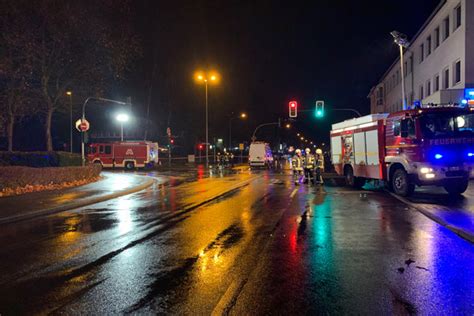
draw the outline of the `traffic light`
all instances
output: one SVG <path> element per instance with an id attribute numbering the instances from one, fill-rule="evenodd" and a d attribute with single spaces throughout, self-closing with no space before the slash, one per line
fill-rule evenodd
<path id="1" fill-rule="evenodd" d="M 201 150 L 203 149 L 203 145 L 201 144 L 199 144 L 198 149 Z"/>
<path id="2" fill-rule="evenodd" d="M 290 101 L 289 104 L 289 117 L 292 118 L 296 118 L 297 116 L 297 102 L 295 101 Z"/>
<path id="3" fill-rule="evenodd" d="M 321 118 L 324 117 L 324 101 L 316 101 L 315 110 L 315 115 L 317 118 Z"/>
<path id="4" fill-rule="evenodd" d="M 170 144 L 174 144 L 174 139 L 170 139 Z"/>

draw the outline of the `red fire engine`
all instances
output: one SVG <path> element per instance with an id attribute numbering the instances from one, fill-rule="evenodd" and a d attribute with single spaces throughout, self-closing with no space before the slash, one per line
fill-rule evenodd
<path id="1" fill-rule="evenodd" d="M 449 194 L 461 194 L 468 188 L 469 179 L 474 177 L 474 108 L 450 106 L 444 107 L 426 107 L 402 111 L 390 114 L 376 114 L 345 121 L 332 125 L 331 140 L 332 162 L 338 174 L 345 176 L 348 184 L 360 188 L 370 179 L 376 179 L 385 181 L 390 189 L 399 195 L 407 196 L 414 192 L 415 186 L 430 185 L 443 186 Z"/>
<path id="2" fill-rule="evenodd" d="M 127 141 L 125 142 L 97 143 L 91 144 L 88 156 L 87 157 L 89 162 L 94 163 L 99 163 L 104 167 L 123 167 L 127 169 L 131 169 L 151 166 L 158 163 L 158 143 L 155 143 L 147 141 Z"/>

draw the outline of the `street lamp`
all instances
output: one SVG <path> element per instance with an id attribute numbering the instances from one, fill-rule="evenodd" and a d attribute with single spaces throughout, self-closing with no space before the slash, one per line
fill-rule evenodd
<path id="1" fill-rule="evenodd" d="M 288 130 L 289 128 L 290 130 L 291 126 L 290 124 L 286 124 L 285 126 Z"/>
<path id="2" fill-rule="evenodd" d="M 121 126 L 121 141 L 125 140 L 124 139 L 123 124 L 129 121 L 129 117 L 128 114 L 124 113 L 121 113 L 116 116 L 117 121 L 119 121 Z"/>
<path id="3" fill-rule="evenodd" d="M 97 97 L 88 97 L 83 104 L 82 108 L 82 112 L 81 121 L 82 122 L 86 121 L 85 114 L 86 107 L 89 101 L 91 100 L 95 100 L 99 101 L 106 102 L 114 103 L 122 105 L 130 105 L 130 103 L 103 98 Z M 82 132 L 81 135 L 81 152 L 82 164 L 84 167 L 85 163 L 85 147 L 84 136 L 84 132 Z"/>
<path id="4" fill-rule="evenodd" d="M 232 147 L 231 139 L 232 141 L 232 120 L 236 118 L 235 115 L 234 117 L 232 112 L 231 115 L 229 118 L 229 144 L 228 144 L 230 151 Z M 247 118 L 247 114 L 243 112 L 238 117 L 242 119 L 246 119 Z"/>
<path id="5" fill-rule="evenodd" d="M 73 126 L 72 109 L 72 91 L 66 91 L 66 95 L 69 97 L 70 113 L 70 153 L 72 153 L 73 141 Z"/>
<path id="6" fill-rule="evenodd" d="M 217 84 L 219 81 L 219 75 L 215 72 L 212 71 L 207 73 L 207 74 L 201 71 L 199 71 L 195 73 L 195 81 L 198 83 L 204 83 L 205 87 L 205 102 L 206 120 L 205 118 L 206 124 L 206 167 L 210 166 L 209 165 L 209 161 L 208 152 L 209 146 L 208 117 L 208 85 L 209 83 L 213 84 Z"/>
<path id="7" fill-rule="evenodd" d="M 390 33 L 394 39 L 394 42 L 399 46 L 400 54 L 401 74 L 402 94 L 403 106 L 403 110 L 407 110 L 407 104 L 405 92 L 404 67 L 403 48 L 407 48 L 410 44 L 408 40 L 406 35 L 397 31 L 393 31 Z"/>

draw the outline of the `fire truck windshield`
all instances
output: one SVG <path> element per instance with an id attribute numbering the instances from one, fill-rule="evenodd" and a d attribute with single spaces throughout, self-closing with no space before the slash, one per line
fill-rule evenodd
<path id="1" fill-rule="evenodd" d="M 460 115 L 456 115 L 443 113 L 444 114 L 425 114 L 420 117 L 420 126 L 423 137 L 428 139 L 435 138 L 458 137 L 474 136 L 474 113 Z"/>

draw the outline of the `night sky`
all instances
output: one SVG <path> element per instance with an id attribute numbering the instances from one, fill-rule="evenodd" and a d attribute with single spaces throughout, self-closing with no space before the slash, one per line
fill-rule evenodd
<path id="1" fill-rule="evenodd" d="M 316 1 L 142 1 L 136 1 L 136 29 L 143 42 L 143 53 L 130 72 L 125 88 L 132 96 L 137 109 L 143 112 L 149 85 L 153 83 L 151 113 L 154 123 L 163 135 L 167 126 L 172 126 L 173 134 L 182 135 L 178 142 L 196 142 L 204 139 L 204 88 L 195 84 L 192 77 L 195 70 L 210 68 L 218 70 L 222 77 L 221 84 L 210 89 L 210 117 L 211 135 L 226 139 L 228 134 L 228 117 L 231 112 L 247 111 L 250 119 L 245 122 L 233 121 L 235 140 L 248 140 L 254 127 L 258 124 L 288 117 L 288 101 L 293 98 L 299 102 L 301 108 L 312 109 L 316 100 L 326 100 L 327 117 L 317 121 L 311 113 L 300 113 L 293 130 L 301 131 L 315 141 L 319 142 L 327 138 L 330 124 L 351 117 L 351 113 L 331 112 L 331 108 L 352 107 L 365 114 L 369 112 L 368 92 L 398 55 L 389 32 L 395 29 L 405 33 L 410 37 L 415 34 L 440 1 L 436 0 L 415 1 L 411 0 L 360 0 L 356 1 L 320 0 Z M 275 134 L 271 128 L 259 135 L 264 139 Z"/>
<path id="2" fill-rule="evenodd" d="M 371 109 L 367 95 L 372 87 L 397 57 L 398 50 L 389 33 L 394 30 L 406 33 L 410 39 L 442 0 L 364 0 L 270 1 L 177 1 L 135 0 L 129 2 L 131 6 L 126 19 L 140 41 L 141 53 L 136 55 L 122 82 L 113 83 L 103 96 L 124 101 L 129 95 L 132 99 L 134 120 L 124 128 L 129 131 L 144 126 L 147 100 L 150 98 L 151 140 L 167 144 L 166 128 L 171 127 L 175 139 L 176 153 L 188 153 L 205 139 L 204 87 L 195 83 L 193 77 L 196 70 L 214 69 L 223 77 L 219 85 L 210 87 L 210 142 L 215 138 L 223 138 L 227 147 L 229 119 L 232 113 L 248 112 L 248 119 L 244 121 L 237 119 L 233 121 L 233 142 L 249 141 L 254 128 L 261 123 L 274 122 L 279 118 L 288 118 L 288 101 L 297 100 L 300 109 L 313 110 L 316 99 L 326 101 L 325 119 L 316 119 L 312 112 L 300 113 L 291 130 L 266 128 L 259 131 L 258 138 L 275 144 L 278 137 L 284 142 L 298 146 L 295 136 L 298 131 L 318 144 L 327 141 L 331 124 L 352 117 L 352 112 L 335 112 L 330 109 L 354 108 L 366 115 Z M 25 150 L 38 150 L 43 144 L 43 118 L 36 116 L 20 124 L 34 133 L 26 133 L 24 128 L 14 135 L 17 148 Z M 112 105 L 90 106 L 88 118 L 91 122 L 91 133 L 116 131 L 120 129 L 113 116 L 117 109 Z M 53 140 L 56 148 L 61 148 L 69 139 L 69 116 L 58 112 L 53 117 Z M 77 110 L 82 103 L 79 98 L 74 100 Z M 75 147 L 79 144 L 79 133 L 75 133 Z M 94 6 L 92 2 L 82 2 L 83 6 Z M 78 109 L 74 116 L 79 117 Z"/>

